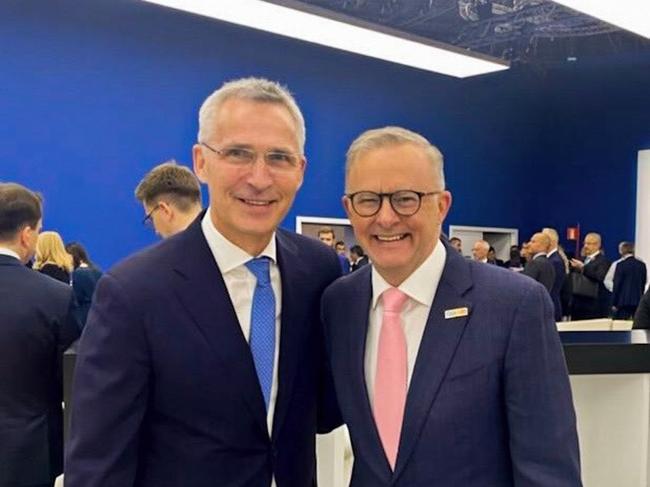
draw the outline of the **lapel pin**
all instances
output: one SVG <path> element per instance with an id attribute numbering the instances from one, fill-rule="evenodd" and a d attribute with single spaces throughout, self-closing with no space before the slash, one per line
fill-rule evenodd
<path id="1" fill-rule="evenodd" d="M 466 307 L 463 307 L 459 308 L 445 310 L 444 316 L 445 314 L 445 319 L 449 319 L 463 317 L 468 316 L 468 308 Z"/>

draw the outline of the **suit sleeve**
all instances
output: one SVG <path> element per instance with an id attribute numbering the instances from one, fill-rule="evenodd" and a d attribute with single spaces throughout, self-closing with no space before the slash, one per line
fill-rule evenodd
<path id="1" fill-rule="evenodd" d="M 76 340 L 78 339 L 82 327 L 78 317 L 78 305 L 73 292 L 70 289 L 70 296 L 65 314 L 61 318 L 58 324 L 58 334 L 57 347 L 59 356 Z"/>
<path id="2" fill-rule="evenodd" d="M 322 353 L 321 364 L 321 371 L 319 395 L 319 402 L 317 431 L 320 435 L 327 433 L 338 427 L 343 423 L 335 390 L 330 361 L 327 345 L 327 341 L 322 313 L 318 312 L 318 316 L 320 316 L 319 325 L 319 349 Z M 327 282 L 329 284 L 339 277 L 341 272 L 337 256 L 337 272 L 333 272 Z"/>
<path id="3" fill-rule="evenodd" d="M 603 283 L 610 266 L 609 261 L 604 257 L 599 259 L 591 265 L 588 264 L 584 266 L 583 270 L 583 274 L 590 279 Z"/>
<path id="4" fill-rule="evenodd" d="M 129 487 L 134 485 L 138 458 L 139 429 L 145 410 L 148 394 L 148 379 L 150 371 L 148 350 L 141 319 L 130 304 L 124 290 L 114 277 L 107 273 L 98 283 L 95 300 L 81 338 L 74 379 L 69 446 L 66 455 L 66 487 Z"/>
<path id="5" fill-rule="evenodd" d="M 529 288 L 516 311 L 505 358 L 505 397 L 509 429 L 514 485 L 518 487 L 573 487 L 581 485 L 580 476 L 579 453 L 575 416 L 566 366 L 560 341 L 553 318 L 553 308 L 550 299 L 542 286 L 535 285 Z"/>
<path id="6" fill-rule="evenodd" d="M 633 329 L 650 329 L 650 289 L 642 296 L 634 317 Z"/>

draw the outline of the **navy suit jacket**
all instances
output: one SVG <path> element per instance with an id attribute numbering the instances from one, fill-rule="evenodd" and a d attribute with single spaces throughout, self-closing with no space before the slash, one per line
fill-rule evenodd
<path id="1" fill-rule="evenodd" d="M 540 255 L 527 263 L 522 274 L 529 276 L 542 284 L 546 288 L 550 296 L 555 280 L 555 270 L 553 266 L 544 255 Z"/>
<path id="2" fill-rule="evenodd" d="M 16 258 L 0 254 L 0 486 L 24 486 L 48 483 L 62 472 L 63 460 L 62 378 L 61 365 L 63 351 L 79 336 L 80 327 L 76 317 L 76 307 L 71 287 L 26 267 Z"/>
<path id="3" fill-rule="evenodd" d="M 80 344 L 74 380 L 69 449 L 66 455 L 66 487 L 160 487 L 269 486 L 273 474 L 279 487 L 311 487 L 315 481 L 315 433 L 328 431 L 341 424 L 335 397 L 327 388 L 327 373 L 318 304 L 324 288 L 341 273 L 336 254 L 318 241 L 278 229 L 277 235 L 277 256 L 282 285 L 282 301 L 277 398 L 271 439 L 268 434 L 265 405 L 248 343 L 243 334 L 221 274 L 201 230 L 201 215 L 187 230 L 124 261 L 101 278 Z"/>
<path id="4" fill-rule="evenodd" d="M 567 274 L 565 264 L 560 254 L 556 251 L 548 257 L 548 261 L 552 264 L 555 271 L 555 276 L 553 286 L 551 290 L 551 298 L 555 309 L 554 318 L 557 323 L 562 320 L 563 313 L 561 301 L 561 293 Z"/>
<path id="5" fill-rule="evenodd" d="M 617 265 L 614 273 L 613 298 L 612 306 L 619 307 L 637 307 L 644 292 L 647 279 L 647 271 L 645 263 L 632 256 L 620 261 Z"/>
<path id="6" fill-rule="evenodd" d="M 516 486 L 574 487 L 581 485 L 576 425 L 565 361 L 553 318 L 552 304 L 546 290 L 537 282 L 504 269 L 466 260 L 448 246 L 446 262 L 422 339 L 408 393 L 395 471 L 391 471 L 380 441 L 368 398 L 364 374 L 365 345 L 372 291 L 370 266 L 339 279 L 326 290 L 321 304 L 336 390 L 344 420 L 348 424 L 355 457 L 351 485 L 355 487 Z M 445 310 L 468 308 L 468 316 L 445 319 Z"/>

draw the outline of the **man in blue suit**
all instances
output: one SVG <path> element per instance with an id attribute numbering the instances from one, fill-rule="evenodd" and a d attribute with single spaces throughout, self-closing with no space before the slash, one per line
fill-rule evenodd
<path id="1" fill-rule="evenodd" d="M 555 271 L 555 276 L 553 285 L 550 292 L 554 308 L 554 318 L 556 322 L 562 321 L 563 311 L 561 301 L 562 288 L 566 279 L 568 268 L 568 260 L 566 263 L 559 251 L 559 236 L 557 232 L 554 228 L 546 227 L 541 231 L 550 238 L 551 242 L 550 250 L 547 255 L 548 261 L 552 264 Z"/>
<path id="2" fill-rule="evenodd" d="M 605 286 L 609 288 L 608 284 L 611 285 L 612 295 L 613 316 L 615 319 L 628 320 L 632 319 L 636 312 L 637 307 L 644 293 L 647 280 L 647 269 L 645 263 L 641 261 L 634 256 L 634 243 L 624 241 L 619 244 L 619 252 L 621 259 L 613 263 L 605 279 Z M 607 281 L 610 280 L 611 284 Z"/>
<path id="3" fill-rule="evenodd" d="M 553 305 L 544 287 L 535 281 L 500 268 L 467 261 L 440 238 L 442 223 L 451 205 L 451 195 L 445 188 L 441 153 L 424 138 L 403 128 L 389 127 L 366 132 L 354 141 L 347 154 L 345 207 L 358 240 L 371 257 L 373 264 L 340 279 L 327 289 L 321 303 L 337 396 L 343 417 L 349 429 L 355 457 L 351 485 L 356 487 L 505 486 L 575 487 L 581 485 L 575 417 L 565 362 L 553 317 Z"/>
<path id="4" fill-rule="evenodd" d="M 80 325 L 77 319 L 76 303 L 71 287 L 24 266 L 33 257 L 42 221 L 41 197 L 17 183 L 0 183 L 0 487 L 51 487 L 56 477 L 62 472 L 63 454 L 62 372 L 61 368 L 63 351 L 79 336 Z"/>
<path id="5" fill-rule="evenodd" d="M 200 180 L 208 185 L 210 206 L 186 230 L 122 262 L 101 279 L 81 342 L 74 383 L 70 442 L 65 471 L 66 487 L 180 487 L 249 486 L 306 487 L 315 484 L 315 434 L 339 426 L 340 419 L 328 378 L 318 310 L 321 291 L 341 273 L 336 254 L 318 242 L 277 228 L 304 180 L 304 120 L 292 96 L 282 87 L 266 80 L 251 78 L 229 82 L 206 99 L 200 111 L 198 142 L 193 148 L 194 168 Z"/>

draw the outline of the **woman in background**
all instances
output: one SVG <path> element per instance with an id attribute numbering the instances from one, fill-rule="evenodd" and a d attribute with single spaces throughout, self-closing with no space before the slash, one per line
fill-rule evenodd
<path id="1" fill-rule="evenodd" d="M 67 284 L 70 284 L 70 274 L 73 268 L 72 262 L 72 258 L 65 250 L 62 239 L 57 232 L 50 231 L 46 231 L 39 234 L 38 238 L 33 269 Z"/>
<path id="2" fill-rule="evenodd" d="M 79 319 L 82 325 L 85 325 L 88 313 L 90 308 L 95 287 L 102 273 L 90 260 L 84 247 L 80 244 L 76 242 L 70 242 L 65 247 L 67 251 L 72 257 L 74 270 L 72 274 L 72 285 L 79 307 Z"/>

